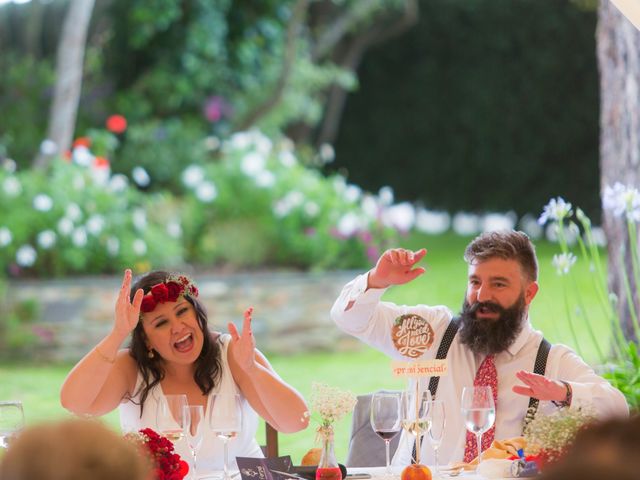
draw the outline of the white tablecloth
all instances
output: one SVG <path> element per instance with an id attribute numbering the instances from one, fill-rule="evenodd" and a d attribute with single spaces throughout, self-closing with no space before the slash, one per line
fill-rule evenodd
<path id="1" fill-rule="evenodd" d="M 348 474 L 364 473 L 368 473 L 372 475 L 372 480 L 388 480 L 385 474 L 385 467 L 372 467 L 368 468 L 348 468 Z M 488 477 L 478 474 L 475 472 L 464 472 L 455 477 L 452 477 L 444 475 L 440 478 L 447 479 L 452 479 L 454 478 L 464 480 L 486 480 L 489 478 L 497 480 L 513 478 L 511 477 L 503 477 L 497 476 Z M 393 475 L 392 480 L 399 480 L 403 467 L 399 467 L 391 466 Z M 429 465 L 434 479 L 438 478 L 435 473 L 435 467 Z M 446 467 L 441 466 L 444 471 Z"/>

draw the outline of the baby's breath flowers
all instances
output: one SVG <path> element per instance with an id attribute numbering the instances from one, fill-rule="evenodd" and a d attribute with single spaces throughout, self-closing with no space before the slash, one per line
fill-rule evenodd
<path id="1" fill-rule="evenodd" d="M 317 413 L 320 417 L 320 421 L 321 427 L 329 427 L 344 416 L 352 411 L 356 403 L 357 399 L 351 392 L 345 391 L 323 384 L 314 382 L 312 385 L 311 403 L 313 412 Z"/>
<path id="2" fill-rule="evenodd" d="M 595 412 L 592 406 L 583 406 L 576 408 L 562 408 L 548 415 L 539 414 L 528 424 L 524 435 L 527 441 L 526 455 L 538 455 L 544 458 L 545 463 L 557 460 L 562 456 L 573 441 L 578 431 L 596 419 Z"/>

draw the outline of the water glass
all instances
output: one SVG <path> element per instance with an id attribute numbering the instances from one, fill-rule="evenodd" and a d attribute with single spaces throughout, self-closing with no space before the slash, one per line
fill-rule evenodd
<path id="1" fill-rule="evenodd" d="M 24 427 L 24 416 L 22 403 L 19 401 L 0 401 L 0 448 L 6 449 L 9 445 L 17 436 Z"/>
<path id="2" fill-rule="evenodd" d="M 476 435 L 478 454 L 478 465 L 481 461 L 482 441 L 482 434 L 491 428 L 495 420 L 495 406 L 491 387 L 484 386 L 482 387 L 467 387 L 463 388 L 461 407 L 462 414 L 465 424 L 467 430 Z"/>
<path id="3" fill-rule="evenodd" d="M 430 444 L 434 450 L 434 457 L 436 476 L 440 476 L 438 456 L 438 451 L 442 443 L 446 424 L 445 411 L 445 406 L 443 401 L 439 400 L 432 400 L 432 401 L 429 407 L 429 411 L 430 427 L 428 433 L 428 439 Z"/>
<path id="4" fill-rule="evenodd" d="M 240 433 L 242 426 L 242 406 L 240 394 L 220 393 L 212 395 L 210 419 L 210 426 L 215 435 L 223 441 L 224 449 L 224 480 L 230 480 L 232 477 L 229 472 L 228 457 L 228 442 Z"/>
<path id="5" fill-rule="evenodd" d="M 197 454 L 202 444 L 204 433 L 204 408 L 200 405 L 188 405 L 183 408 L 183 413 L 184 435 L 191 452 L 193 459 L 193 473 L 192 478 L 196 479 L 197 459 Z"/>
<path id="6" fill-rule="evenodd" d="M 179 394 L 175 395 L 164 395 L 159 401 L 156 420 L 159 433 L 174 443 L 181 439 L 184 435 L 184 409 L 188 404 L 187 396 L 184 394 Z"/>

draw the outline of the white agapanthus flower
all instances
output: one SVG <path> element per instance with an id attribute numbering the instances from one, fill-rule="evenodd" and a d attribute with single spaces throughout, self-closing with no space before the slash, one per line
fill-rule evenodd
<path id="1" fill-rule="evenodd" d="M 104 228 L 106 222 L 104 216 L 98 214 L 94 214 L 89 217 L 86 223 L 86 228 L 89 233 L 95 236 L 100 234 Z"/>
<path id="2" fill-rule="evenodd" d="M 335 191 L 339 194 L 343 194 L 343 193 L 346 189 L 347 184 L 346 180 L 343 176 L 339 175 L 336 175 L 333 179 L 332 183 Z"/>
<path id="3" fill-rule="evenodd" d="M 340 235 L 346 237 L 350 237 L 354 235 L 360 231 L 362 227 L 362 222 L 360 218 L 353 212 L 348 212 L 341 216 L 336 225 L 336 229 Z"/>
<path id="4" fill-rule="evenodd" d="M 263 188 L 270 188 L 274 186 L 276 182 L 276 177 L 271 171 L 267 170 L 263 170 L 257 174 L 254 178 L 255 183 L 258 187 Z"/>
<path id="5" fill-rule="evenodd" d="M 49 195 L 43 194 L 39 194 L 34 197 L 33 202 L 33 209 L 43 212 L 47 212 L 51 210 L 53 206 L 53 201 Z"/>
<path id="6" fill-rule="evenodd" d="M 432 211 L 424 209 L 419 209 L 416 214 L 416 221 L 415 226 L 417 230 L 423 233 L 434 235 L 442 234 L 450 228 L 451 224 L 451 216 L 445 211 Z"/>
<path id="7" fill-rule="evenodd" d="M 73 202 L 68 204 L 66 209 L 65 210 L 65 216 L 71 220 L 71 221 L 75 222 L 79 221 L 82 217 L 82 211 L 80 207 L 75 203 L 74 204 Z"/>
<path id="8" fill-rule="evenodd" d="M 488 213 L 481 219 L 482 229 L 485 232 L 508 230 L 512 230 L 515 226 L 517 219 L 515 212 L 509 212 L 507 213 Z"/>
<path id="9" fill-rule="evenodd" d="M 351 203 L 355 203 L 361 198 L 362 194 L 362 190 L 359 186 L 352 184 L 348 184 L 344 192 L 343 197 L 347 202 Z"/>
<path id="10" fill-rule="evenodd" d="M 123 192 L 127 188 L 129 181 L 125 175 L 117 173 L 110 178 L 108 187 L 112 192 L 117 193 Z"/>
<path id="11" fill-rule="evenodd" d="M 519 224 L 519 228 L 527 234 L 530 238 L 534 239 L 538 239 L 542 237 L 544 233 L 543 227 L 539 224 L 537 220 L 534 216 L 530 214 L 525 214 L 520 220 Z"/>
<path id="12" fill-rule="evenodd" d="M 212 136 L 207 136 L 204 140 L 204 144 L 206 149 L 209 151 L 214 151 L 221 147 L 221 142 L 219 138 L 215 136 L 211 135 Z"/>
<path id="13" fill-rule="evenodd" d="M 44 230 L 37 235 L 37 243 L 41 248 L 46 250 L 51 248 L 55 245 L 57 236 L 54 231 L 50 230 Z"/>
<path id="14" fill-rule="evenodd" d="M 317 203 L 312 201 L 309 201 L 305 203 L 303 208 L 306 215 L 311 218 L 315 218 L 320 212 L 320 208 L 318 204 Z"/>
<path id="15" fill-rule="evenodd" d="M 202 167 L 198 165 L 189 165 L 183 172 L 181 177 L 183 184 L 189 188 L 195 189 L 204 179 L 205 175 L 204 171 Z"/>
<path id="16" fill-rule="evenodd" d="M 539 225 L 545 225 L 549 221 L 554 221 L 558 222 L 572 215 L 572 204 L 565 201 L 562 197 L 558 197 L 550 200 L 548 204 L 544 207 L 543 211 L 538 220 Z"/>
<path id="17" fill-rule="evenodd" d="M 173 238 L 179 238 L 181 237 L 183 232 L 180 224 L 179 221 L 175 220 L 171 220 L 167 223 L 166 228 L 166 230 L 169 236 Z"/>
<path id="18" fill-rule="evenodd" d="M 136 166 L 132 171 L 132 177 L 135 183 L 142 188 L 146 187 L 151 183 L 151 179 L 148 173 L 144 168 L 140 166 Z"/>
<path id="19" fill-rule="evenodd" d="M 40 147 L 40 152 L 44 155 L 48 156 L 52 156 L 56 154 L 58 150 L 58 148 L 57 143 L 50 139 L 46 139 L 41 142 Z"/>
<path id="20" fill-rule="evenodd" d="M 264 170 L 266 165 L 266 159 L 264 155 L 256 151 L 252 151 L 243 156 L 241 163 L 241 169 L 245 175 L 250 177 L 254 177 Z"/>
<path id="21" fill-rule="evenodd" d="M 394 201 L 394 194 L 393 189 L 389 186 L 383 186 L 379 191 L 378 195 L 379 201 L 382 206 L 387 206 L 391 205 Z"/>
<path id="22" fill-rule="evenodd" d="M 8 176 L 3 182 L 2 187 L 5 195 L 10 198 L 14 198 L 21 194 L 22 190 L 22 186 L 20 182 L 17 178 L 13 176 Z"/>
<path id="23" fill-rule="evenodd" d="M 136 255 L 141 256 L 145 255 L 147 251 L 147 246 L 144 240 L 137 238 L 139 239 L 135 239 L 132 246 L 133 250 Z"/>
<path id="24" fill-rule="evenodd" d="M 285 167 L 290 168 L 297 164 L 297 159 L 292 151 L 286 150 L 284 150 L 279 153 L 278 158 L 281 164 Z"/>
<path id="25" fill-rule="evenodd" d="M 208 203 L 212 202 L 216 198 L 218 194 L 217 189 L 214 183 L 210 181 L 204 181 L 197 186 L 195 192 L 196 197 L 203 203 Z"/>
<path id="26" fill-rule="evenodd" d="M 135 229 L 139 231 L 144 231 L 147 226 L 147 218 L 146 211 L 142 208 L 136 208 L 132 213 L 132 218 L 133 224 Z"/>
<path id="27" fill-rule="evenodd" d="M 3 226 L 4 227 L 0 227 L 0 248 L 9 245 L 12 241 L 13 237 L 11 232 L 7 227 Z"/>
<path id="28" fill-rule="evenodd" d="M 16 262 L 19 266 L 27 268 L 33 266 L 37 258 L 37 253 L 35 249 L 29 244 L 25 244 L 20 247 L 16 252 Z"/>
<path id="29" fill-rule="evenodd" d="M 361 203 L 361 208 L 365 216 L 370 219 L 376 219 L 378 216 L 381 210 L 376 197 L 367 193 L 363 195 Z"/>
<path id="30" fill-rule="evenodd" d="M 331 163 L 335 158 L 335 151 L 332 145 L 327 143 L 323 143 L 319 149 L 319 155 L 321 160 L 324 164 Z"/>
<path id="31" fill-rule="evenodd" d="M 253 143 L 257 152 L 264 156 L 268 156 L 274 146 L 270 138 L 258 130 L 252 130 Z"/>
<path id="32" fill-rule="evenodd" d="M 577 257 L 571 253 L 563 253 L 561 254 L 555 254 L 552 260 L 552 264 L 556 269 L 558 275 L 564 275 L 568 274 L 571 268 L 575 264 Z"/>
<path id="33" fill-rule="evenodd" d="M 226 141 L 224 146 L 227 146 L 234 150 L 243 150 L 248 148 L 252 144 L 252 140 L 251 135 L 247 132 L 235 132 L 230 138 L 227 143 Z"/>
<path id="34" fill-rule="evenodd" d="M 612 187 L 606 186 L 603 197 L 603 208 L 612 211 L 614 215 L 618 217 L 626 215 L 627 219 L 636 222 L 640 222 L 640 193 L 637 188 L 630 186 L 626 186 L 617 181 Z"/>
<path id="35" fill-rule="evenodd" d="M 72 220 L 67 217 L 64 217 L 59 220 L 57 225 L 57 229 L 60 234 L 64 236 L 69 236 L 73 230 L 74 228 L 74 224 Z"/>
<path id="36" fill-rule="evenodd" d="M 390 227 L 402 232 L 407 232 L 411 230 L 415 223 L 416 214 L 413 205 L 408 202 L 404 202 L 390 206 L 384 209 L 382 213 L 382 222 L 385 226 Z"/>
<path id="37" fill-rule="evenodd" d="M 452 227 L 455 233 L 459 235 L 464 236 L 474 235 L 480 232 L 480 219 L 478 215 L 466 212 L 459 212 L 454 215 L 452 222 Z"/>
<path id="38" fill-rule="evenodd" d="M 72 157 L 72 161 L 77 164 L 84 167 L 89 167 L 92 163 L 95 157 L 86 146 L 80 145 L 73 149 Z"/>
<path id="39" fill-rule="evenodd" d="M 593 241 L 597 246 L 601 247 L 605 247 L 607 244 L 607 239 L 606 234 L 603 228 L 598 226 L 596 226 L 591 228 L 591 233 Z"/>
<path id="40" fill-rule="evenodd" d="M 87 242 L 87 233 L 86 229 L 82 226 L 78 226 L 78 227 L 74 229 L 71 235 L 71 240 L 74 245 L 79 248 L 86 246 Z"/>
<path id="41" fill-rule="evenodd" d="M 107 251 L 110 256 L 114 257 L 118 254 L 120 247 L 120 242 L 118 238 L 112 236 L 107 239 L 106 243 L 106 247 Z"/>

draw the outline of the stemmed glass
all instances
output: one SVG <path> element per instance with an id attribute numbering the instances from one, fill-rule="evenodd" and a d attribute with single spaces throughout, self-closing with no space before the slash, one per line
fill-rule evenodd
<path id="1" fill-rule="evenodd" d="M 19 401 L 0 401 L 0 448 L 6 449 L 24 427 L 24 416 L 22 403 Z"/>
<path id="2" fill-rule="evenodd" d="M 420 464 L 420 444 L 422 436 L 429 430 L 429 417 L 428 415 L 431 397 L 429 390 L 421 391 L 417 386 L 413 392 L 407 391 L 402 392 L 401 407 L 402 425 L 403 429 L 415 437 L 416 464 Z"/>
<path id="3" fill-rule="evenodd" d="M 210 417 L 211 427 L 214 434 L 223 441 L 224 449 L 224 479 L 228 480 L 233 477 L 229 474 L 228 457 L 228 444 L 229 440 L 237 436 L 241 429 L 242 425 L 241 398 L 239 394 L 216 394 L 212 395 L 211 412 Z"/>
<path id="4" fill-rule="evenodd" d="M 401 429 L 401 396 L 400 392 L 377 392 L 372 395 L 370 419 L 372 428 L 376 434 L 384 440 L 386 452 L 386 472 L 387 477 L 391 475 L 390 458 L 389 446 L 390 440 L 396 436 Z"/>
<path id="5" fill-rule="evenodd" d="M 495 406 L 491 387 L 484 386 L 482 387 L 464 387 L 462 395 L 461 409 L 465 424 L 467 430 L 476 435 L 478 455 L 478 465 L 481 462 L 482 434 L 491 428 L 495 420 Z"/>
<path id="6" fill-rule="evenodd" d="M 184 434 L 191 452 L 193 459 L 193 473 L 192 478 L 196 480 L 197 458 L 197 453 L 201 446 L 203 440 L 204 418 L 204 408 L 200 405 L 188 405 L 183 407 L 184 430 Z"/>
<path id="7" fill-rule="evenodd" d="M 165 395 L 160 401 L 158 407 L 156 420 L 159 433 L 174 443 L 181 439 L 184 434 L 184 409 L 188 404 L 187 396 L 184 394 L 178 394 L 176 395 Z"/>
<path id="8" fill-rule="evenodd" d="M 429 409 L 430 427 L 428 433 L 429 442 L 434 450 L 434 456 L 436 476 L 440 476 L 438 456 L 438 449 L 440 448 L 443 438 L 446 423 L 444 402 L 440 400 L 432 400 Z"/>

